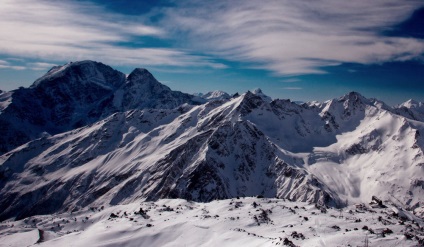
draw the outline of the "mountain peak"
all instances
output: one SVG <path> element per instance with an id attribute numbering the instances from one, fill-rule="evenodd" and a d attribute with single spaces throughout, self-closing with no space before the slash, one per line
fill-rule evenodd
<path id="1" fill-rule="evenodd" d="M 259 88 L 255 88 L 257 89 L 254 89 L 251 93 L 260 97 L 265 101 L 267 102 L 271 102 L 272 100 L 272 98 L 263 93 L 263 91 Z"/>
<path id="2" fill-rule="evenodd" d="M 143 68 L 136 68 L 130 73 L 133 74 L 131 73 L 140 74 L 148 74 L 152 75 L 151 74 L 147 69 Z"/>
<path id="3" fill-rule="evenodd" d="M 265 100 L 259 95 L 255 94 L 250 91 L 245 92 L 247 93 L 242 94 L 239 103 L 240 101 L 238 108 L 242 115 L 246 115 L 251 112 L 252 112 L 252 110 L 257 108 L 264 104 L 265 102 Z"/>
<path id="4" fill-rule="evenodd" d="M 35 81 L 30 88 L 15 91 L 8 94 L 1 94 L 0 101 L 0 122 L 4 123 L 6 127 L 0 128 L 0 155 L 16 147 L 41 136 L 44 131 L 52 135 L 84 126 L 105 118 L 113 113 L 135 109 L 153 108 L 172 109 L 185 103 L 192 104 L 204 103 L 201 101 L 194 101 L 193 96 L 175 91 L 157 81 L 149 71 L 143 68 L 134 69 L 127 79 L 125 74 L 116 70 L 109 66 L 99 62 L 84 60 L 53 67 L 42 77 Z"/>
<path id="5" fill-rule="evenodd" d="M 69 62 L 63 65 L 57 65 L 52 67 L 47 73 L 47 74 L 51 73 L 50 74 L 56 73 L 62 70 L 73 67 L 86 66 L 92 66 L 96 64 L 96 63 L 100 64 L 100 63 L 95 61 L 89 60 L 83 60 L 81 61 Z"/>
<path id="6" fill-rule="evenodd" d="M 147 81 L 145 82 L 153 81 L 157 81 L 154 77 L 147 69 L 143 68 L 136 68 L 128 75 L 127 79 L 130 81 Z"/>
<path id="7" fill-rule="evenodd" d="M 126 87 L 133 87 L 132 91 L 135 92 L 137 91 L 137 94 L 142 94 L 147 92 L 154 93 L 159 93 L 163 91 L 171 92 L 171 89 L 165 85 L 162 84 L 158 81 L 156 79 L 147 69 L 143 68 L 136 68 L 128 75 L 127 80 Z M 138 100 L 136 98 L 141 95 L 134 95 L 134 100 Z"/>
<path id="8" fill-rule="evenodd" d="M 30 87 L 37 87 L 41 85 L 46 84 L 50 85 L 49 81 L 50 82 L 55 81 L 59 79 L 58 83 L 59 82 L 68 82 L 92 83 L 101 84 L 102 86 L 118 88 L 123 82 L 124 74 L 120 72 L 115 70 L 109 66 L 102 63 L 90 60 L 84 60 L 82 61 L 70 62 L 66 64 L 59 66 L 55 66 L 50 69 L 45 75 L 35 81 Z"/>
<path id="9" fill-rule="evenodd" d="M 418 108 L 424 105 L 422 104 L 424 103 L 411 99 L 410 99 L 405 102 L 401 104 L 400 105 L 401 108 L 402 106 L 410 109 L 414 108 Z"/>
<path id="10" fill-rule="evenodd" d="M 359 92 L 352 91 L 348 93 L 341 97 L 341 99 L 364 99 L 366 98 L 359 93 Z"/>
<path id="11" fill-rule="evenodd" d="M 259 88 L 255 88 L 252 92 L 252 93 L 257 94 L 263 94 L 262 90 Z"/>
<path id="12" fill-rule="evenodd" d="M 124 86 L 118 90 L 116 94 L 120 96 L 114 99 L 114 105 L 118 107 L 123 107 L 124 109 L 149 108 L 156 108 L 171 109 L 176 107 L 185 103 L 194 104 L 204 103 L 202 100 L 198 101 L 191 95 L 176 91 L 171 90 L 169 87 L 161 83 L 145 68 L 136 68 L 128 75 Z"/>
<path id="13" fill-rule="evenodd" d="M 207 100 L 212 100 L 229 99 L 231 96 L 229 94 L 223 91 L 219 90 L 214 90 L 216 91 L 212 91 L 200 96 L 201 97 Z"/>
<path id="14" fill-rule="evenodd" d="M 339 101 L 342 102 L 350 102 L 354 104 L 359 104 L 357 103 L 369 105 L 372 104 L 369 99 L 366 98 L 359 93 L 354 91 L 353 91 L 339 98 Z"/>
<path id="15" fill-rule="evenodd" d="M 249 98 L 255 97 L 259 96 L 255 94 L 251 91 L 249 90 L 243 94 L 241 95 L 245 98 Z"/>

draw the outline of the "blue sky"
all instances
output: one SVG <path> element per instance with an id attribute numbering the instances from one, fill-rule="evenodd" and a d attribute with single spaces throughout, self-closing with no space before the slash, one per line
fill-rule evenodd
<path id="1" fill-rule="evenodd" d="M 148 68 L 158 80 L 175 90 L 191 93 L 223 90 L 229 93 L 242 92 L 259 87 L 267 94 L 274 98 L 287 98 L 304 101 L 317 100 L 321 101 L 338 97 L 350 91 L 357 91 L 368 97 L 375 97 L 393 105 L 411 98 L 424 102 L 424 0 L 357 0 L 353 1 L 325 0 L 310 1 L 306 0 L 220 0 L 216 1 L 170 0 L 144 1 L 120 0 L 67 0 L 62 1 L 46 0 L 1 0 L 0 9 L 0 90 L 12 90 L 22 86 L 27 87 L 51 67 L 72 61 L 89 59 L 102 62 L 125 73 L 130 73 L 134 67 Z"/>

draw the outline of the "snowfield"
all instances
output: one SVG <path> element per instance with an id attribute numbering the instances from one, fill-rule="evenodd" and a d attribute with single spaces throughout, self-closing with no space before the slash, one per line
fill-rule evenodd
<path id="1" fill-rule="evenodd" d="M 0 246 L 364 246 L 367 238 L 370 246 L 418 246 L 424 242 L 423 228 L 407 217 L 401 218 L 401 211 L 396 215 L 391 207 L 385 208 L 357 208 L 353 206 L 341 210 L 331 209 L 322 210 L 311 204 L 278 199 L 248 197 L 214 201 L 207 203 L 199 203 L 178 199 L 162 199 L 155 202 L 144 202 L 118 206 L 93 208 L 76 212 L 41 216 L 34 216 L 18 221 L 1 222 L 0 227 Z"/>

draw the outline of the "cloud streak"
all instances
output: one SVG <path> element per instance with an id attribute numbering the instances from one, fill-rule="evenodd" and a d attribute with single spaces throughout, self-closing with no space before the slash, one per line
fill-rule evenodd
<path id="1" fill-rule="evenodd" d="M 6 69 L 19 70 L 23 70 L 27 68 L 23 66 L 19 66 L 13 65 L 9 62 L 4 60 L 0 60 L 0 69 Z"/>
<path id="2" fill-rule="evenodd" d="M 406 19 L 418 8 L 424 6 L 422 0 L 376 0 L 372 1 L 362 0 L 351 1 L 325 0 L 310 1 L 304 0 L 293 1 L 287 0 L 265 0 L 257 1 L 228 0 L 210 3 L 191 1 L 182 1 L 178 7 L 165 9 L 166 17 L 162 24 L 170 30 L 176 30 L 175 34 L 185 37 L 187 46 L 221 57 L 235 61 L 246 61 L 252 63 L 254 67 L 267 69 L 279 75 L 318 74 L 326 72 L 321 68 L 328 66 L 334 66 L 343 63 L 354 63 L 369 64 L 382 63 L 390 61 L 404 61 L 419 58 L 424 52 L 424 41 L 420 39 L 382 36 L 383 32 Z"/>
<path id="3" fill-rule="evenodd" d="M 224 60 L 247 63 L 249 67 L 269 70 L 279 76 L 288 76 L 326 73 L 324 67 L 348 63 L 373 64 L 394 61 L 405 61 L 415 59 L 422 59 L 424 51 L 424 40 L 420 39 L 400 37 L 386 37 L 383 33 L 409 17 L 416 8 L 424 7 L 423 0 L 357 0 L 353 1 L 325 0 L 310 1 L 306 0 L 235 0 L 207 1 L 187 0 L 175 1 L 167 7 L 156 6 L 151 11 L 140 16 L 113 13 L 93 3 L 85 1 L 17 0 L 3 0 L 0 9 L 0 54 L 4 57 L 28 58 L 33 63 L 18 67 L 11 60 L 6 64 L 0 63 L 0 68 L 44 70 L 50 63 L 74 60 L 92 59 L 119 66 L 138 66 L 142 65 L 172 67 L 184 70 L 191 67 L 221 69 L 228 66 L 216 61 Z M 38 64 L 34 62 L 46 62 L 49 64 Z M 156 41 L 166 41 L 163 45 Z"/>
<path id="4" fill-rule="evenodd" d="M 141 40 L 145 37 L 160 39 L 165 39 L 167 34 L 162 28 L 143 24 L 148 21 L 142 17 L 131 17 L 108 12 L 98 6 L 87 2 L 57 1 L 40 0 L 36 1 L 28 0 L 4 0 L 1 5 L 0 12 L 0 32 L 2 36 L 0 40 L 0 55 L 51 61 L 63 61 L 87 59 L 97 60 L 114 65 L 138 65 L 142 64 L 153 66 L 203 66 L 217 68 L 222 68 L 226 66 L 215 62 L 204 56 L 194 55 L 182 50 L 159 47 L 150 47 L 146 45 L 131 47 L 118 44 L 124 42 L 131 42 L 136 39 Z M 46 66 L 34 66 L 39 69 Z"/>

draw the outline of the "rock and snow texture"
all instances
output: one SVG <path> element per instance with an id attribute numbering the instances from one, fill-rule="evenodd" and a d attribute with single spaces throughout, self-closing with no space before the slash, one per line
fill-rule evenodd
<path id="1" fill-rule="evenodd" d="M 260 97 L 265 101 L 270 102 L 272 101 L 272 98 L 263 93 L 261 89 L 259 88 L 257 88 L 253 90 L 252 93 Z"/>
<path id="2" fill-rule="evenodd" d="M 408 119 L 385 109 L 381 103 L 375 100 L 369 100 L 356 93 L 351 93 L 338 99 L 310 106 L 306 104 L 299 105 L 288 100 L 276 100 L 269 102 L 250 91 L 238 97 L 195 106 L 186 104 L 173 109 L 162 109 L 134 110 L 116 113 L 105 119 L 88 126 L 53 136 L 46 136 L 23 145 L 0 157 L 0 219 L 22 218 L 38 214 L 48 214 L 76 210 L 90 206 L 126 204 L 138 200 L 156 200 L 162 198 L 181 198 L 203 202 L 240 196 L 256 196 L 275 197 L 339 207 L 358 202 L 368 202 L 373 194 L 413 210 L 423 206 L 424 191 L 423 184 L 423 139 L 424 123 Z"/>
<path id="3" fill-rule="evenodd" d="M 251 93 L 226 102 L 213 102 L 199 106 L 186 105 L 170 110 L 136 110 L 115 114 L 95 124 L 69 132 L 50 137 L 46 137 L 30 142 L 0 157 L 0 192 L 1 196 L 0 205 L 4 210 L 0 214 L 1 219 L 12 217 L 21 218 L 36 214 L 45 214 L 82 208 L 91 205 L 108 203 L 113 204 L 128 203 L 141 198 L 152 200 L 171 197 L 202 201 L 208 201 L 233 197 L 258 195 L 287 198 L 336 206 L 340 203 L 338 196 L 302 166 L 302 160 L 292 156 L 279 148 L 251 122 L 242 116 L 251 110 L 252 104 L 266 103 Z"/>
<path id="4" fill-rule="evenodd" d="M 217 100 L 229 99 L 232 97 L 227 93 L 223 91 L 217 90 L 216 91 L 212 91 L 205 94 L 200 95 L 200 96 L 208 101 Z"/>
<path id="5" fill-rule="evenodd" d="M 237 198 L 206 203 L 199 203 L 178 199 L 163 199 L 153 202 L 136 202 L 126 205 L 93 207 L 76 212 L 41 216 L 33 216 L 22 220 L 0 223 L 0 246 L 151 246 L 280 246 L 365 246 L 366 240 L 370 246 L 422 246 L 424 241 L 422 228 L 410 219 L 400 216 L 404 213 L 395 208 L 373 209 L 349 207 L 342 211 L 331 209 L 324 211 L 306 203 L 285 201 L 281 199 Z"/>
<path id="6" fill-rule="evenodd" d="M 191 103 L 193 96 L 179 92 L 173 91 L 161 84 L 145 69 L 135 69 L 127 78 L 124 74 L 101 63 L 90 61 L 82 61 L 65 64 L 67 65 L 53 67 L 47 74 L 35 81 L 31 87 L 0 93 L 0 153 L 4 153 L 31 140 L 41 137 L 44 132 L 53 135 L 87 125 L 109 116 L 114 113 L 133 109 L 152 108 L 161 108 L 172 109 L 184 103 Z"/>
<path id="7" fill-rule="evenodd" d="M 424 104 L 411 99 L 401 104 L 395 108 L 396 113 L 397 113 L 408 118 L 419 121 L 424 122 Z"/>
<path id="8" fill-rule="evenodd" d="M 423 104 L 412 103 L 392 108 L 380 101 L 366 98 L 354 92 L 326 102 L 300 105 L 289 100 L 271 99 L 258 90 L 237 96 L 220 98 L 201 105 L 193 104 L 194 96 L 173 91 L 156 81 L 147 70 L 137 69 L 127 76 L 99 63 L 84 61 L 53 68 L 30 88 L 0 93 L 0 119 L 4 138 L 34 139 L 0 156 L 0 221 L 12 218 L 20 219 L 35 215 L 68 212 L 94 206 L 126 204 L 141 200 L 157 200 L 163 198 L 179 198 L 203 202 L 242 196 L 276 197 L 337 207 L 370 201 L 373 195 L 419 214 L 423 211 L 424 199 L 424 124 L 418 114 Z M 11 147 L 18 144 L 2 138 L 2 145 Z M 414 114 L 405 114 L 407 108 Z M 210 93 L 216 96 L 224 93 Z"/>

